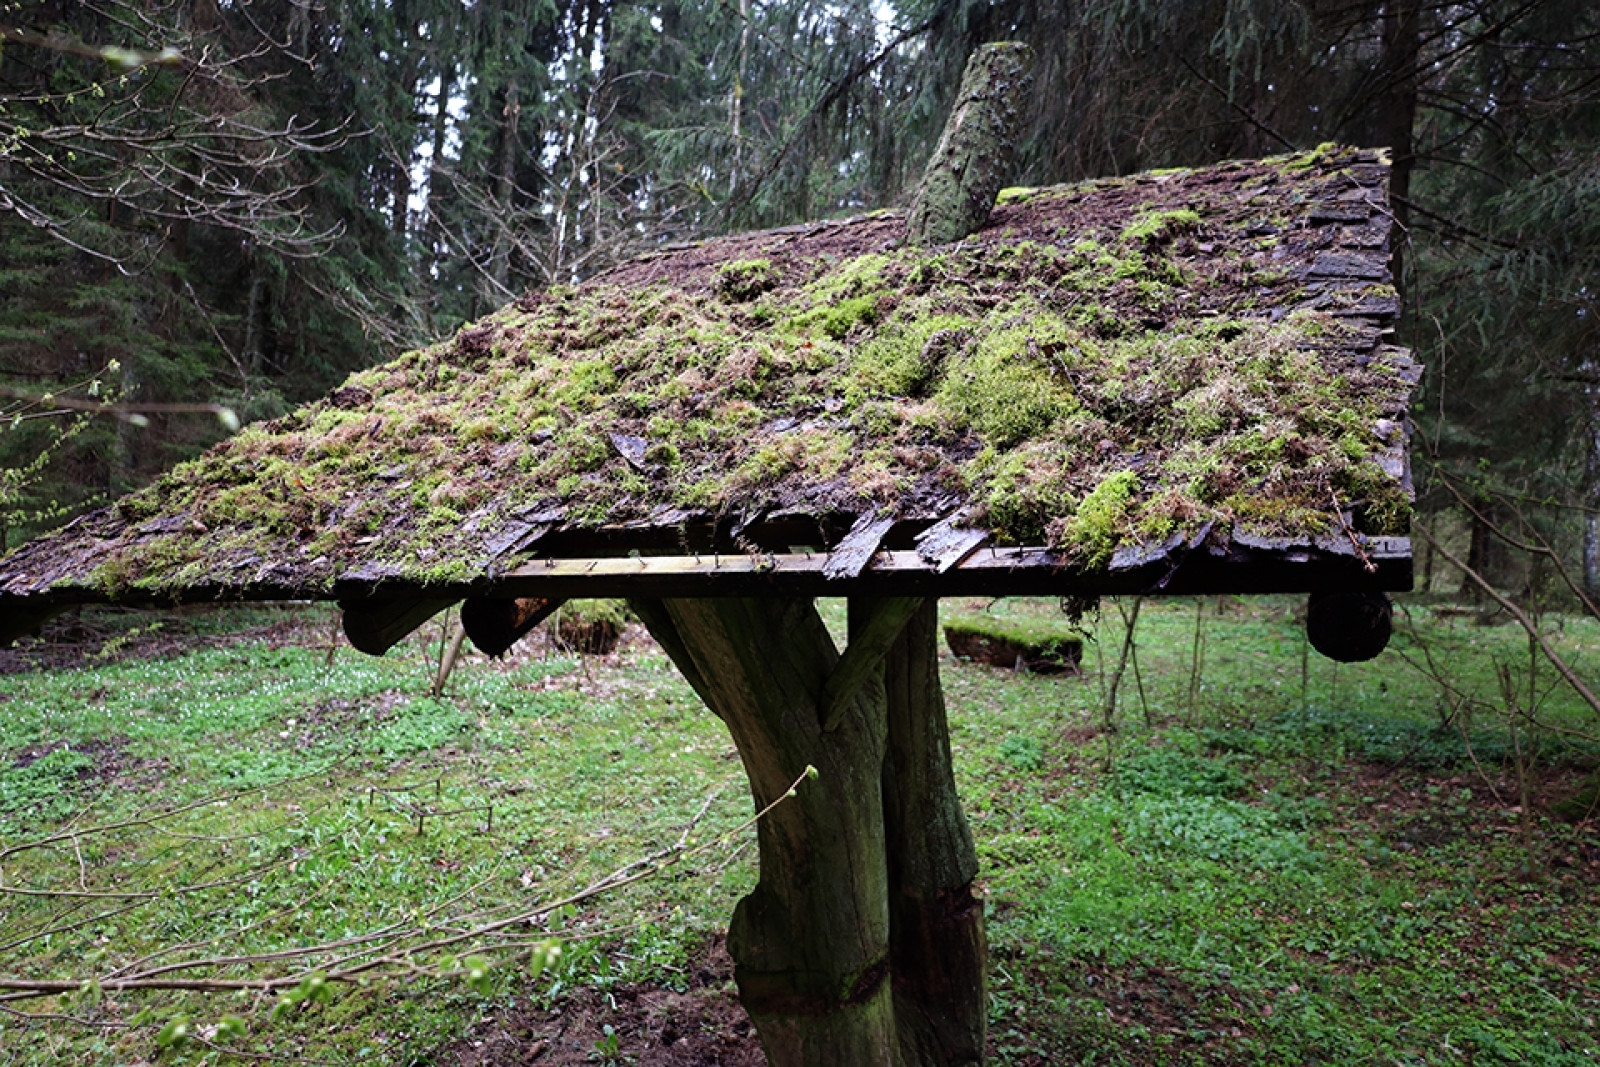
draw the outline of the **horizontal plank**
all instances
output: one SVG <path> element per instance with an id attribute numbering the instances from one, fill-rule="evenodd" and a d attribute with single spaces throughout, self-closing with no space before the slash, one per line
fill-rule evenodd
<path id="1" fill-rule="evenodd" d="M 1408 538 L 1376 538 L 1358 554 L 1351 545 L 1332 539 L 1316 544 L 1231 544 L 1225 548 L 1131 554 L 1107 570 L 1087 573 L 1070 568 L 1058 553 L 1039 547 L 981 549 L 942 573 L 912 550 L 880 551 L 858 576 L 846 579 L 827 578 L 825 553 L 662 556 L 534 561 L 499 576 L 497 590 L 511 595 L 586 596 L 866 596 L 1208 594 L 1290 593 L 1335 590 L 1399 591 L 1412 587 L 1411 556 Z"/>
<path id="2" fill-rule="evenodd" d="M 503 572 L 454 583 L 415 585 L 395 576 L 371 583 L 345 578 L 329 589 L 303 589 L 263 581 L 224 586 L 194 586 L 176 593 L 122 595 L 116 601 L 131 606 L 160 607 L 208 601 L 335 599 L 359 609 L 362 601 L 414 597 L 448 602 L 472 596 L 523 597 L 907 596 L 1067 596 L 1258 594 L 1330 591 L 1403 591 L 1412 588 L 1411 542 L 1405 537 L 1365 538 L 1358 549 L 1349 535 L 1333 535 L 1310 542 L 1283 541 L 1238 534 L 1224 543 L 1169 544 L 1119 550 L 1106 570 L 1086 572 L 1072 568 L 1060 554 L 1042 547 L 983 547 L 942 573 L 914 550 L 880 550 L 856 577 L 831 579 L 825 574 L 828 553 L 643 555 L 535 560 Z M 106 603 L 107 595 L 97 588 L 57 585 L 43 596 L 0 596 L 0 614 L 40 611 L 48 605 Z"/>

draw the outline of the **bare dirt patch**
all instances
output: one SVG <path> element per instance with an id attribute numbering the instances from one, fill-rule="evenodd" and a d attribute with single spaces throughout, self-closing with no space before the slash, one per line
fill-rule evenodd
<path id="1" fill-rule="evenodd" d="M 733 964 L 720 937 L 691 965 L 682 991 L 642 983 L 605 992 L 583 988 L 548 1010 L 523 1003 L 475 1028 L 466 1037 L 442 1050 L 433 1062 L 450 1067 L 501 1067 L 591 1065 L 598 1062 L 635 1064 L 639 1067 L 762 1067 L 767 1062 L 747 1015 L 737 1002 L 731 983 Z"/>

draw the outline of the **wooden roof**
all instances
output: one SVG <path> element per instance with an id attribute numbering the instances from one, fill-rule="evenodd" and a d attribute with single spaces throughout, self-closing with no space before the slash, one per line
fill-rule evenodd
<path id="1" fill-rule="evenodd" d="M 1388 267 L 1392 223 L 1382 154 L 1324 146 L 1313 153 L 1002 194 L 987 226 L 963 242 L 931 250 L 903 246 L 901 215 L 888 212 L 666 248 L 580 285 L 533 294 L 436 345 L 355 375 L 326 398 L 242 432 L 138 491 L 0 558 L 0 639 L 67 603 L 390 597 L 443 603 L 470 594 L 574 596 L 733 594 L 1247 592 L 1410 586 L 1406 405 L 1421 370 L 1391 339 L 1398 306 Z"/>

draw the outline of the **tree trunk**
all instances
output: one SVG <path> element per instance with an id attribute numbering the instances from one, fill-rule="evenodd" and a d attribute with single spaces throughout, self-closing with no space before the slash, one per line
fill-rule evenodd
<path id="1" fill-rule="evenodd" d="M 1033 53 L 1026 45 L 1007 42 L 982 46 L 970 57 L 954 107 L 926 168 L 907 219 L 907 239 L 912 245 L 931 246 L 960 241 L 984 225 L 1014 162 L 1019 112 L 1031 90 Z"/>
<path id="2" fill-rule="evenodd" d="M 1592 597 L 1600 596 L 1600 389 L 1591 388 L 1589 397 L 1588 426 L 1586 455 L 1584 503 L 1586 507 L 1583 524 L 1582 565 L 1584 590 Z"/>
<path id="3" fill-rule="evenodd" d="M 520 108 L 518 79 L 514 73 L 509 77 L 505 90 L 495 176 L 494 199 L 500 210 L 498 219 L 494 220 L 495 228 L 489 273 L 498 291 L 488 293 L 492 306 L 500 302 L 502 294 L 509 291 L 511 246 L 510 232 L 512 199 L 514 194 Z"/>
<path id="4" fill-rule="evenodd" d="M 974 846 L 955 787 L 945 711 L 937 664 L 937 599 L 927 597 L 890 651 L 883 666 L 888 716 L 888 752 L 883 768 L 884 815 L 888 850 L 893 993 L 900 1065 L 974 1065 L 983 1061 L 987 1013 L 985 976 L 987 951 L 983 906 L 970 892 L 978 869 Z M 851 599 L 851 639 L 855 638 L 870 602 Z"/>
<path id="5" fill-rule="evenodd" d="M 933 601 L 918 612 L 884 658 L 884 674 L 859 687 L 830 731 L 823 726 L 824 692 L 840 656 L 809 599 L 710 598 L 632 601 L 632 606 L 698 693 L 729 728 L 745 766 L 758 809 L 781 796 L 809 765 L 820 773 L 759 824 L 760 881 L 737 906 L 728 935 L 740 995 L 774 1067 L 844 1064 L 942 1065 L 980 1062 L 983 1044 L 985 948 L 981 908 L 969 893 L 977 862 L 954 789 L 937 670 Z M 860 632 L 871 604 L 852 604 L 853 628 Z"/>
<path id="6" fill-rule="evenodd" d="M 1381 22 L 1382 50 L 1380 73 L 1382 88 L 1377 104 L 1378 145 L 1391 149 L 1390 189 L 1392 208 L 1399 231 L 1395 236 L 1390 265 L 1397 288 L 1404 285 L 1404 252 L 1409 215 L 1410 177 L 1415 165 L 1413 133 L 1417 104 L 1418 65 L 1421 39 L 1420 0 L 1395 0 L 1385 6 Z"/>

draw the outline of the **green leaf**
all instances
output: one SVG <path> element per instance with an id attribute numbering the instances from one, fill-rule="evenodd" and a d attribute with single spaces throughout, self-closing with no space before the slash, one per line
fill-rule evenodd
<path id="1" fill-rule="evenodd" d="M 534 947 L 531 954 L 529 966 L 529 975 L 531 979 L 536 980 L 541 977 L 545 970 L 559 959 L 562 952 L 562 946 L 558 939 L 552 938 L 544 941 Z"/>
<path id="2" fill-rule="evenodd" d="M 179 1047 L 190 1038 L 191 1025 L 188 1019 L 178 1016 L 168 1021 L 158 1033 L 155 1040 L 158 1048 Z"/>
<path id="3" fill-rule="evenodd" d="M 487 996 L 492 992 L 493 983 L 491 975 L 491 965 L 488 960 L 481 956 L 472 956 L 464 961 L 467 983 L 471 989 L 480 994 Z"/>

